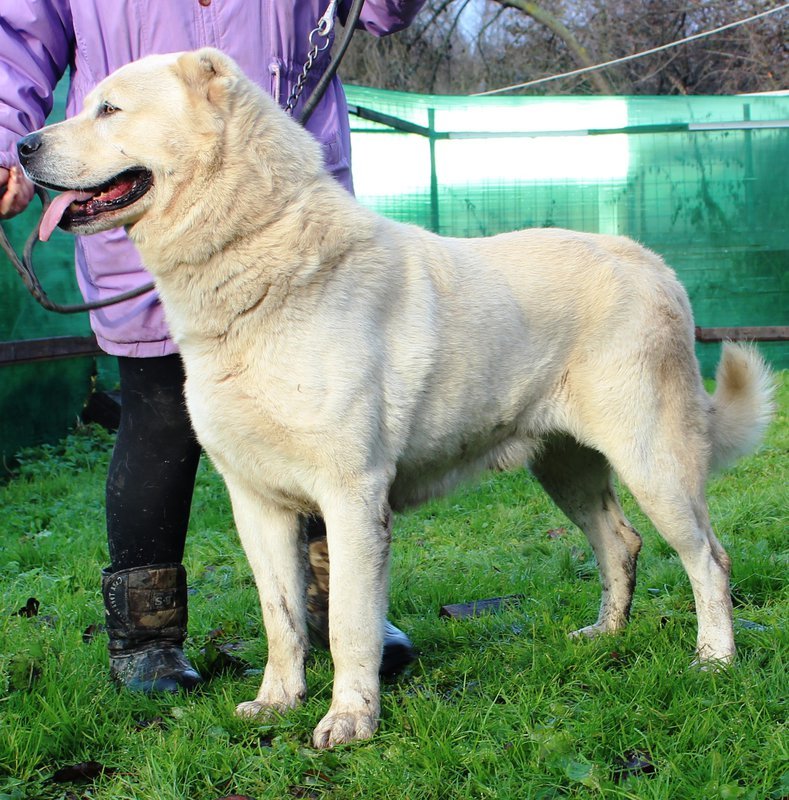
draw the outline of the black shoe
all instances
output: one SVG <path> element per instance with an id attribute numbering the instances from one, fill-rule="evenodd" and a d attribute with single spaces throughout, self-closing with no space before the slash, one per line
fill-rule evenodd
<path id="1" fill-rule="evenodd" d="M 181 564 L 161 564 L 112 572 L 105 569 L 102 574 L 102 587 L 109 640 L 110 674 L 116 682 L 132 691 L 151 693 L 189 690 L 202 683 L 202 678 L 185 657 L 182 647 L 186 636 L 187 614 L 186 571 Z"/>
<path id="2" fill-rule="evenodd" d="M 114 681 L 128 690 L 145 694 L 166 693 L 176 693 L 180 690 L 188 691 L 203 683 L 202 678 L 189 662 L 180 648 L 173 645 L 154 645 L 137 652 L 110 655 L 110 674 Z"/>
<path id="3" fill-rule="evenodd" d="M 415 660 L 416 654 L 412 644 L 407 635 L 387 620 L 385 623 L 383 653 L 379 672 L 382 676 L 391 677 L 399 674 L 411 663 Z"/>

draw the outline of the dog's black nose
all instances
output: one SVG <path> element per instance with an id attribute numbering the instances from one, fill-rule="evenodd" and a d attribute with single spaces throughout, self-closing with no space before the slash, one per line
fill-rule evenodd
<path id="1" fill-rule="evenodd" d="M 17 149 L 20 161 L 22 165 L 42 146 L 42 138 L 40 132 L 34 132 L 20 139 L 17 144 Z"/>

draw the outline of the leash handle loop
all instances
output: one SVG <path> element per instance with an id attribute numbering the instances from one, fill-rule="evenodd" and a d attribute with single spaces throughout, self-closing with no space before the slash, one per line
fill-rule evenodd
<path id="1" fill-rule="evenodd" d="M 12 247 L 4 229 L 0 225 L 0 247 L 6 254 L 32 296 L 44 308 L 55 313 L 68 314 L 85 312 L 109 306 L 142 295 L 155 289 L 154 282 L 106 299 L 71 305 L 63 305 L 51 300 L 38 279 L 32 264 L 33 250 L 39 240 L 40 218 L 25 243 L 21 260 Z M 42 216 L 51 202 L 50 194 L 40 186 L 35 186 L 35 192 L 42 204 Z"/>

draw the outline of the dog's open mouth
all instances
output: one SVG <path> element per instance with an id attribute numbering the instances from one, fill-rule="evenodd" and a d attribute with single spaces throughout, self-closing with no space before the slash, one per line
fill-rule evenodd
<path id="1" fill-rule="evenodd" d="M 63 192 L 53 199 L 42 218 L 39 230 L 39 238 L 46 242 L 57 225 L 66 230 L 91 222 L 103 214 L 116 211 L 132 204 L 144 195 L 152 187 L 152 176 L 150 172 L 142 168 L 125 171 L 98 187 L 86 190 L 71 190 L 56 186 L 47 187 Z"/>

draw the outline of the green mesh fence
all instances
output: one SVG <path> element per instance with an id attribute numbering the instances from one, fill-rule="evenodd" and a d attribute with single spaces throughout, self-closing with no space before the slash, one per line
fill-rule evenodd
<path id="1" fill-rule="evenodd" d="M 687 286 L 700 327 L 788 325 L 787 292 L 789 277 L 789 96 L 688 97 L 478 98 L 422 96 L 347 86 L 353 129 L 354 175 L 358 199 L 385 215 L 454 236 L 482 236 L 529 226 L 556 226 L 631 236 L 663 255 Z M 59 437 L 74 422 L 91 387 L 96 359 L 82 359 L 0 367 L 0 455 L 6 458 L 22 446 Z M 87 315 L 63 317 L 39 309 L 0 255 L 0 342 L 89 333 Z M 61 302 L 78 301 L 73 275 L 71 237 L 58 232 L 39 252 L 40 277 L 51 294 Z M 766 342 L 759 347 L 777 368 L 789 367 L 789 343 Z M 702 344 L 697 347 L 704 372 L 711 375 L 718 357 L 718 345 Z M 33 210 L 12 223 L 12 234 L 20 246 L 36 214 Z M 99 359 L 102 373 L 110 359 Z"/>
<path id="2" fill-rule="evenodd" d="M 348 87 L 354 130 L 354 173 L 359 200 L 389 216 L 453 236 L 482 236 L 525 227 L 559 226 L 586 231 L 629 235 L 658 252 L 672 265 L 689 292 L 699 327 L 776 326 L 788 325 L 787 294 L 789 282 L 789 96 L 468 98 L 424 96 Z M 758 345 L 777 368 L 789 367 L 789 343 L 768 342 Z M 704 373 L 713 374 L 720 346 L 704 344 L 697 347 Z"/>

